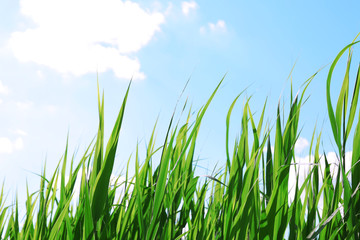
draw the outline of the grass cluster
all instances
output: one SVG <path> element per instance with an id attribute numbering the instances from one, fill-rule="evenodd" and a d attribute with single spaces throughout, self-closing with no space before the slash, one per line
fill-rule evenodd
<path id="1" fill-rule="evenodd" d="M 216 88 L 206 103 L 199 111 L 194 121 L 190 121 L 190 113 L 185 124 L 174 124 L 172 117 L 162 147 L 155 148 L 154 129 L 148 142 L 145 159 L 139 159 L 138 149 L 135 158 L 135 173 L 133 177 L 126 172 L 125 179 L 111 184 L 112 172 L 130 84 L 126 93 L 111 135 L 105 147 L 104 140 L 104 102 L 99 93 L 99 124 L 97 136 L 77 164 L 69 157 L 67 147 L 64 155 L 52 175 L 47 178 L 45 171 L 41 174 L 40 189 L 34 193 L 27 193 L 25 220 L 20 224 L 18 201 L 12 206 L 6 206 L 3 191 L 0 196 L 0 237 L 8 239 L 192 239 L 360 239 L 360 119 L 355 122 L 360 83 L 360 67 L 357 73 L 354 89 L 349 88 L 349 74 L 352 55 L 351 47 L 358 42 L 353 42 L 342 50 L 331 65 L 326 84 L 326 95 L 330 123 L 337 149 L 338 162 L 337 175 L 330 174 L 330 165 L 325 154 L 321 154 L 319 149 L 321 134 L 316 136 L 314 131 L 309 150 L 314 157 L 309 160 L 309 171 L 304 182 L 300 184 L 298 175 L 289 176 L 290 166 L 299 167 L 295 160 L 294 146 L 299 136 L 299 118 L 305 92 L 315 74 L 304 83 L 302 91 L 295 96 L 291 93 L 291 103 L 284 119 L 278 106 L 274 128 L 263 123 L 266 103 L 257 122 L 254 118 L 247 100 L 244 106 L 241 121 L 241 133 L 232 144 L 229 138 L 230 117 L 238 96 L 230 106 L 226 119 L 226 163 L 224 168 L 201 181 L 195 173 L 194 152 L 201 122 L 208 107 L 221 83 Z M 349 50 L 345 75 L 335 108 L 331 104 L 330 87 L 333 71 L 340 57 Z M 345 146 L 347 142 L 352 142 L 352 159 L 350 171 L 345 172 Z M 296 178 L 294 201 L 289 201 L 289 178 Z M 76 178 L 81 178 L 77 205 L 71 205 L 75 192 Z M 159 165 L 153 166 L 152 161 L 158 151 L 161 158 Z M 355 128 L 352 140 L 348 138 L 354 124 Z M 71 166 L 68 179 L 66 171 L 69 161 Z M 325 165 L 321 168 L 320 159 L 324 159 Z M 269 136 L 274 129 L 274 140 Z M 120 198 L 115 197 L 120 191 Z"/>

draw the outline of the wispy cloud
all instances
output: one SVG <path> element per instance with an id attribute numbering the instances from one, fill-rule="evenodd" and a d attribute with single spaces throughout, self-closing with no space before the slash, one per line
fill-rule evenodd
<path id="1" fill-rule="evenodd" d="M 198 8 L 198 6 L 196 2 L 194 1 L 188 1 L 190 2 L 183 1 L 181 5 L 183 14 L 186 16 L 188 16 L 191 10 L 194 10 Z"/>
<path id="2" fill-rule="evenodd" d="M 157 31 L 160 31 L 160 25 L 165 22 L 164 14 L 157 12 L 150 12 L 141 8 L 139 4 L 130 1 L 106 0 L 96 0 L 92 1 L 80 0 L 56 0 L 52 1 L 42 0 L 20 0 L 20 9 L 22 14 L 32 20 L 36 27 L 31 27 L 23 31 L 13 32 L 9 41 L 9 46 L 17 59 L 23 62 L 32 62 L 49 67 L 63 74 L 71 74 L 77 76 L 93 72 L 101 72 L 112 70 L 118 78 L 133 79 L 145 79 L 145 74 L 140 71 L 140 63 L 134 54 L 147 45 Z"/>
<path id="3" fill-rule="evenodd" d="M 206 26 L 202 26 L 200 29 L 200 33 L 204 34 L 209 31 L 212 32 L 225 32 L 227 31 L 226 24 L 224 20 L 219 20 L 215 23 L 208 23 L 208 25 Z"/>

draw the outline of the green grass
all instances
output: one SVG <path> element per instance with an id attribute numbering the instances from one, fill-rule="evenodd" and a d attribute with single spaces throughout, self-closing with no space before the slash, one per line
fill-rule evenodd
<path id="1" fill-rule="evenodd" d="M 273 127 L 264 123 L 266 102 L 257 123 L 250 109 L 249 99 L 245 102 L 241 119 L 241 133 L 234 141 L 229 139 L 230 123 L 232 111 L 240 95 L 232 102 L 226 117 L 226 162 L 224 168 L 201 180 L 195 173 L 194 152 L 201 122 L 222 81 L 218 85 L 206 103 L 197 114 L 194 120 L 190 120 L 190 112 L 184 124 L 174 124 L 171 117 L 166 136 L 159 148 L 155 148 L 155 127 L 149 140 L 144 159 L 139 159 L 139 152 L 137 147 L 134 162 L 135 175 L 130 177 L 126 170 L 125 180 L 119 177 L 114 184 L 110 184 L 121 127 L 130 86 L 127 90 L 112 132 L 105 146 L 104 137 L 104 101 L 98 92 L 99 126 L 96 139 L 76 163 L 74 157 L 69 158 L 67 146 L 64 155 L 52 175 L 48 177 L 44 171 L 41 175 L 39 192 L 27 193 L 26 212 L 21 228 L 18 200 L 11 206 L 6 206 L 2 187 L 0 198 L 0 237 L 8 239 L 193 239 L 360 239 L 360 118 L 356 121 L 359 110 L 357 106 L 360 83 L 360 67 L 357 73 L 354 88 L 349 87 L 349 74 L 352 55 L 351 47 L 358 42 L 352 42 L 338 54 L 330 68 L 326 84 L 327 107 L 339 161 L 336 175 L 330 173 L 330 165 L 325 154 L 320 154 L 321 133 L 317 136 L 313 134 L 310 146 L 311 164 L 304 182 L 300 183 L 298 173 L 296 179 L 294 200 L 289 202 L 289 174 L 291 166 L 298 168 L 295 158 L 294 146 L 299 136 L 299 118 L 306 90 L 316 74 L 307 80 L 295 97 L 291 88 L 289 112 L 282 115 L 279 104 L 276 114 L 276 122 Z M 349 51 L 345 75 L 336 106 L 332 105 L 330 91 L 333 70 L 341 56 Z M 345 147 L 348 142 L 353 143 L 351 168 L 349 172 L 345 172 Z M 81 181 L 79 195 L 75 196 L 75 184 L 78 177 Z M 153 160 L 159 154 L 159 165 L 153 166 Z M 70 164 L 69 176 L 66 181 L 66 168 Z M 355 127 L 353 139 L 349 139 L 352 128 Z M 76 205 L 71 204 L 75 197 L 79 200 Z M 320 163 L 320 159 L 325 162 L 324 169 Z M 120 198 L 114 197 L 121 191 Z"/>

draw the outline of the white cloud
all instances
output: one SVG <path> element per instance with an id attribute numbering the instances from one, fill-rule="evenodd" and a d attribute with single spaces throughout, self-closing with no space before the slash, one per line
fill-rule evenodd
<path id="1" fill-rule="evenodd" d="M 213 32 L 225 32 L 227 31 L 226 24 L 224 20 L 219 20 L 215 23 L 208 23 L 208 26 L 204 26 L 200 28 L 200 33 L 204 34 L 208 31 Z"/>
<path id="2" fill-rule="evenodd" d="M 2 98 L 1 100 L 0 98 L 0 104 L 4 103 L 3 102 Z"/>
<path id="3" fill-rule="evenodd" d="M 298 184 L 299 188 L 301 187 L 308 174 L 313 162 L 314 162 L 314 158 L 312 155 L 310 156 L 303 157 L 295 156 L 295 164 L 294 164 L 290 166 L 289 175 L 288 189 L 289 191 L 289 202 L 292 202 L 295 196 L 296 178 L 298 175 Z M 304 196 L 304 194 L 302 194 L 302 200 Z"/>
<path id="4" fill-rule="evenodd" d="M 10 154 L 14 152 L 16 150 L 21 150 L 23 147 L 23 141 L 21 137 L 18 138 L 14 141 L 12 141 L 8 138 L 4 137 L 0 137 L 0 154 L 3 153 Z"/>
<path id="5" fill-rule="evenodd" d="M 302 153 L 302 152 L 305 148 L 309 146 L 309 143 L 307 139 L 305 138 L 300 137 L 296 142 L 295 145 L 295 153 L 298 154 Z"/>
<path id="6" fill-rule="evenodd" d="M 183 14 L 187 16 L 188 14 L 189 16 L 190 10 L 195 10 L 198 6 L 196 2 L 195 1 L 191 1 L 187 2 L 183 1 L 181 5 Z"/>
<path id="7" fill-rule="evenodd" d="M 225 30 L 226 28 L 226 26 L 225 21 L 221 20 L 218 20 L 218 22 L 214 24 L 215 23 L 209 23 L 209 26 L 210 30 L 215 31 L 221 30 Z"/>
<path id="8" fill-rule="evenodd" d="M 4 94 L 4 95 L 8 94 L 9 90 L 8 87 L 4 86 L 2 82 L 0 80 L 0 94 Z"/>
<path id="9" fill-rule="evenodd" d="M 112 70 L 118 78 L 133 79 L 145 79 L 144 73 L 140 72 L 140 61 L 132 55 L 148 44 L 156 32 L 160 30 L 160 26 L 164 21 L 164 14 L 157 12 L 150 12 L 141 8 L 138 4 L 130 1 L 108 0 L 55 0 L 51 1 L 43 0 L 20 0 L 21 13 L 29 18 L 36 24 L 36 28 L 29 28 L 24 31 L 12 33 L 9 44 L 16 58 L 23 62 L 32 62 L 49 67 L 63 74 L 70 74 L 78 76 L 94 72 L 103 72 Z"/>

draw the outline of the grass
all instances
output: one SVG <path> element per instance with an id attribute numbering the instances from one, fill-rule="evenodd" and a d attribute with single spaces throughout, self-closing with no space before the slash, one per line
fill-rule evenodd
<path id="1" fill-rule="evenodd" d="M 120 177 L 111 185 L 112 171 L 130 85 L 127 90 L 112 132 L 105 147 L 104 130 L 104 101 L 98 92 L 99 124 L 96 140 L 90 145 L 76 165 L 74 157 L 69 158 L 67 146 L 64 155 L 51 176 L 47 177 L 45 170 L 41 175 L 39 191 L 27 194 L 25 219 L 20 227 L 18 200 L 11 206 L 6 206 L 2 187 L 0 198 L 0 237 L 7 239 L 229 239 L 360 239 L 360 118 L 356 121 L 355 117 L 360 110 L 357 106 L 360 83 L 360 67 L 357 73 L 354 87 L 350 89 L 349 76 L 352 54 L 351 47 L 358 42 L 352 42 L 338 54 L 330 68 L 326 83 L 326 97 L 330 123 L 337 149 L 338 163 L 337 174 L 331 174 L 327 155 L 320 153 L 321 134 L 312 136 L 310 151 L 314 157 L 310 159 L 309 170 L 304 182 L 300 183 L 297 170 L 294 199 L 289 201 L 289 173 L 291 167 L 299 168 L 295 158 L 294 146 L 299 136 L 299 119 L 305 93 L 315 74 L 305 82 L 300 92 L 295 97 L 291 88 L 289 112 L 283 118 L 278 105 L 274 128 L 264 123 L 265 103 L 258 121 L 254 119 L 248 99 L 243 108 L 240 136 L 232 142 L 229 138 L 230 122 L 232 111 L 240 95 L 233 102 L 229 108 L 226 118 L 226 161 L 224 168 L 201 181 L 195 173 L 194 152 L 201 122 L 207 109 L 223 80 L 219 84 L 193 121 L 188 114 L 187 121 L 181 125 L 173 123 L 174 114 L 170 121 L 165 139 L 160 148 L 155 148 L 155 127 L 149 140 L 144 159 L 139 159 L 139 152 L 137 147 L 134 162 L 135 173 L 133 177 L 126 172 L 125 181 Z M 331 102 L 330 89 L 333 71 L 338 61 L 345 52 L 349 52 L 345 75 L 335 108 Z M 345 172 L 345 145 L 352 142 L 352 159 L 350 171 Z M 75 183 L 77 178 L 81 179 L 77 205 L 70 204 L 75 196 Z M 154 166 L 152 162 L 156 152 L 161 152 L 159 165 Z M 70 171 L 67 180 L 65 173 L 70 161 Z M 348 140 L 354 125 L 353 139 Z M 275 130 L 274 139 L 269 136 Z"/>

